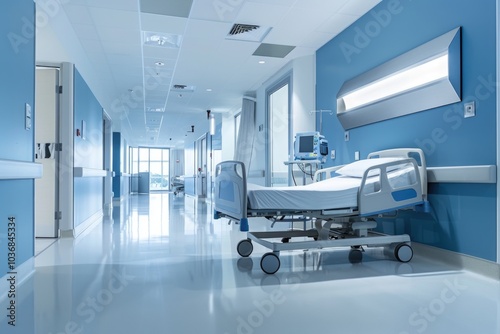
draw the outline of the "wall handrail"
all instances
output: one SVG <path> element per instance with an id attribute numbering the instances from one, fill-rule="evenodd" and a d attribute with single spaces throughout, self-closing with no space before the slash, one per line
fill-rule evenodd
<path id="1" fill-rule="evenodd" d="M 474 166 L 458 166 L 436 167 L 427 167 L 428 183 L 497 183 L 497 171 L 496 165 L 476 165 Z"/>
<path id="2" fill-rule="evenodd" d="M 74 177 L 105 177 L 108 175 L 108 171 L 100 169 L 89 168 L 81 167 L 74 167 Z"/>
<path id="3" fill-rule="evenodd" d="M 25 179 L 37 179 L 42 177 L 43 173 L 43 168 L 42 164 L 33 162 L 22 161 L 12 160 L 4 160 L 0 159 L 0 180 Z"/>

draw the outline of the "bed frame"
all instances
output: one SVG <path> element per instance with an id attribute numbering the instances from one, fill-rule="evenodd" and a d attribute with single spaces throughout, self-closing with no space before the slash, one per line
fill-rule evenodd
<path id="1" fill-rule="evenodd" d="M 414 256 L 409 235 L 386 235 L 371 231 L 377 224 L 374 218 L 402 209 L 414 209 L 419 206 L 427 207 L 427 175 L 424 153 L 419 149 L 400 148 L 369 153 L 368 158 L 398 157 L 402 160 L 380 164 L 369 168 L 365 171 L 358 192 L 357 207 L 337 208 L 333 205 L 331 209 L 319 210 L 256 210 L 248 207 L 246 173 L 244 163 L 237 161 L 226 161 L 216 165 L 214 219 L 225 217 L 239 223 L 241 231 L 249 231 L 248 218 L 257 217 L 266 217 L 274 222 L 285 217 L 293 217 L 285 221 L 313 221 L 315 228 L 300 230 L 257 232 L 247 232 L 247 238 L 238 242 L 237 249 L 240 256 L 247 257 L 253 252 L 252 241 L 272 250 L 261 257 L 261 268 L 265 273 L 272 274 L 280 269 L 279 251 L 290 250 L 335 247 L 351 247 L 350 260 L 356 262 L 361 260 L 363 247 L 384 247 L 388 254 L 403 262 L 408 262 Z M 415 183 L 395 189 L 390 185 L 386 169 L 392 165 L 400 165 L 404 163 L 411 163 L 415 171 Z M 368 191 L 366 186 L 369 173 L 375 169 L 380 171 L 379 181 L 380 187 L 376 192 Z M 314 178 L 315 182 L 332 177 L 341 166 L 336 166 L 316 171 Z M 301 241 L 290 241 L 299 236 Z M 267 239 L 282 239 L 277 241 Z"/>

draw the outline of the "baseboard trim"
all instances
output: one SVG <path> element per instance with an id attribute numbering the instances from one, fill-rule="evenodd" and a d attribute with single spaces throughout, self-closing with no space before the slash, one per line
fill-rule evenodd
<path id="1" fill-rule="evenodd" d="M 92 227 L 101 222 L 104 216 L 103 211 L 102 209 L 101 209 L 79 225 L 74 228 L 75 229 L 69 230 L 62 230 L 60 233 L 61 238 L 76 238 L 83 234 L 86 230 L 91 230 Z"/>
<path id="2" fill-rule="evenodd" d="M 500 280 L 500 265 L 494 262 L 463 254 L 415 242 L 412 242 L 412 247 L 416 255 L 453 265 L 465 270 L 470 271 L 495 280 Z"/>

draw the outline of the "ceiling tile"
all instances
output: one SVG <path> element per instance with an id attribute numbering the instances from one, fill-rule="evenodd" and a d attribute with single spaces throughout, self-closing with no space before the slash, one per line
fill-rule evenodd
<path id="1" fill-rule="evenodd" d="M 93 53 L 94 54 L 99 54 L 103 56 L 103 60 L 106 60 L 104 53 L 104 50 L 100 40 L 88 39 L 81 39 L 80 42 L 87 54 Z"/>
<path id="2" fill-rule="evenodd" d="M 122 28 L 135 29 L 139 30 L 140 24 L 140 19 L 139 14 L 135 12 L 119 10 L 115 10 L 107 8 L 90 7 L 89 10 L 94 22 L 97 26 L 110 27 Z"/>
<path id="3" fill-rule="evenodd" d="M 140 34 L 136 29 L 132 29 L 126 28 L 128 29 L 113 27 L 101 27 L 98 32 L 100 39 L 105 42 L 119 41 L 123 43 L 129 43 L 135 47 L 138 47 L 137 51 L 140 51 Z"/>
<path id="4" fill-rule="evenodd" d="M 96 7 L 107 8 L 116 10 L 133 11 L 137 11 L 139 6 L 137 0 L 122 0 L 118 1 L 114 0 L 86 0 L 86 1 L 89 6 Z M 76 0 L 71 0 L 72 2 Z"/>
<path id="5" fill-rule="evenodd" d="M 144 58 L 161 60 L 172 59 L 176 60 L 178 56 L 179 52 L 179 49 L 171 48 L 150 47 L 152 46 L 148 47 L 143 47 L 143 52 Z"/>
<path id="6" fill-rule="evenodd" d="M 320 32 L 325 33 L 331 34 L 331 39 L 353 23 L 358 19 L 358 16 L 349 15 L 343 14 L 336 14 L 331 17 L 323 22 L 320 26 L 317 27 L 316 31 Z"/>
<path id="7" fill-rule="evenodd" d="M 357 1 L 350 1 L 345 4 L 339 11 L 340 14 L 355 15 L 359 16 L 359 17 L 365 14 L 366 13 L 379 3 L 382 1 L 380 0 L 365 0 L 361 1 L 359 0 Z"/>
<path id="8" fill-rule="evenodd" d="M 141 12 L 162 15 L 180 17 L 186 18 L 189 17 L 190 12 L 193 0 L 171 0 L 167 1 L 149 0 L 140 0 L 140 6 Z"/>
<path id="9" fill-rule="evenodd" d="M 139 46 L 135 46 L 130 44 L 130 43 L 125 42 L 113 41 L 106 41 L 106 42 L 102 44 L 103 48 L 105 52 L 111 55 L 120 54 L 125 55 L 129 54 L 133 54 L 137 52 L 139 52 L 140 48 Z"/>
<path id="10" fill-rule="evenodd" d="M 314 31 L 309 34 L 306 38 L 298 44 L 302 47 L 310 48 L 314 49 L 313 53 L 317 48 L 322 46 L 326 43 L 333 38 L 333 37 L 332 33 L 326 33 L 318 31 Z"/>
<path id="11" fill-rule="evenodd" d="M 331 14 L 339 11 L 345 4 L 349 2 L 354 3 L 365 3 L 369 1 L 365 0 L 326 0 L 328 1 L 322 0 L 297 0 L 294 4 L 294 8 L 311 9 L 315 10 L 319 9 L 323 11 Z"/>
<path id="12" fill-rule="evenodd" d="M 260 3 L 274 5 L 290 6 L 293 1 L 287 0 L 247 0 L 246 2 Z"/>
<path id="13" fill-rule="evenodd" d="M 262 43 L 255 51 L 253 54 L 255 56 L 271 57 L 282 58 L 286 57 L 295 47 L 295 46 L 284 45 L 272 44 Z"/>
<path id="14" fill-rule="evenodd" d="M 141 27 L 141 31 L 159 32 L 163 32 L 181 35 L 183 35 L 186 28 L 187 19 L 183 18 L 145 13 L 140 13 Z"/>
<path id="15" fill-rule="evenodd" d="M 79 5 L 76 5 L 72 3 L 68 4 L 63 5 L 64 12 L 65 12 L 69 20 L 74 24 L 86 24 L 93 25 L 94 23 L 93 19 L 88 9 L 88 7 Z"/>
<path id="16" fill-rule="evenodd" d="M 277 25 L 280 20 L 285 16 L 290 7 L 290 6 L 277 5 L 273 5 L 265 3 L 245 2 L 242 8 L 236 18 L 234 23 L 255 24 L 265 26 L 269 26 L 273 27 Z"/>
<path id="17" fill-rule="evenodd" d="M 232 1 L 228 2 L 218 1 L 195 1 L 192 8 L 190 16 L 191 19 L 200 20 L 222 22 L 229 23 L 233 23 L 243 5 L 245 1 Z"/>
<path id="18" fill-rule="evenodd" d="M 96 40 L 100 40 L 100 37 L 94 25 L 90 24 L 74 24 L 73 27 L 75 31 L 80 40 L 85 39 Z"/>

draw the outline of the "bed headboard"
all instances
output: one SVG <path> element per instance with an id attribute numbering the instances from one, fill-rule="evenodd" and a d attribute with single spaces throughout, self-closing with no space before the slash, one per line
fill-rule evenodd
<path id="1" fill-rule="evenodd" d="M 395 149 L 389 149 L 370 153 L 368 156 L 368 159 L 373 158 L 397 157 L 406 158 L 412 158 L 416 161 L 418 166 L 420 179 L 422 187 L 422 196 L 424 200 L 427 200 L 427 176 L 426 163 L 424 154 L 422 150 L 418 148 L 397 148 Z"/>

